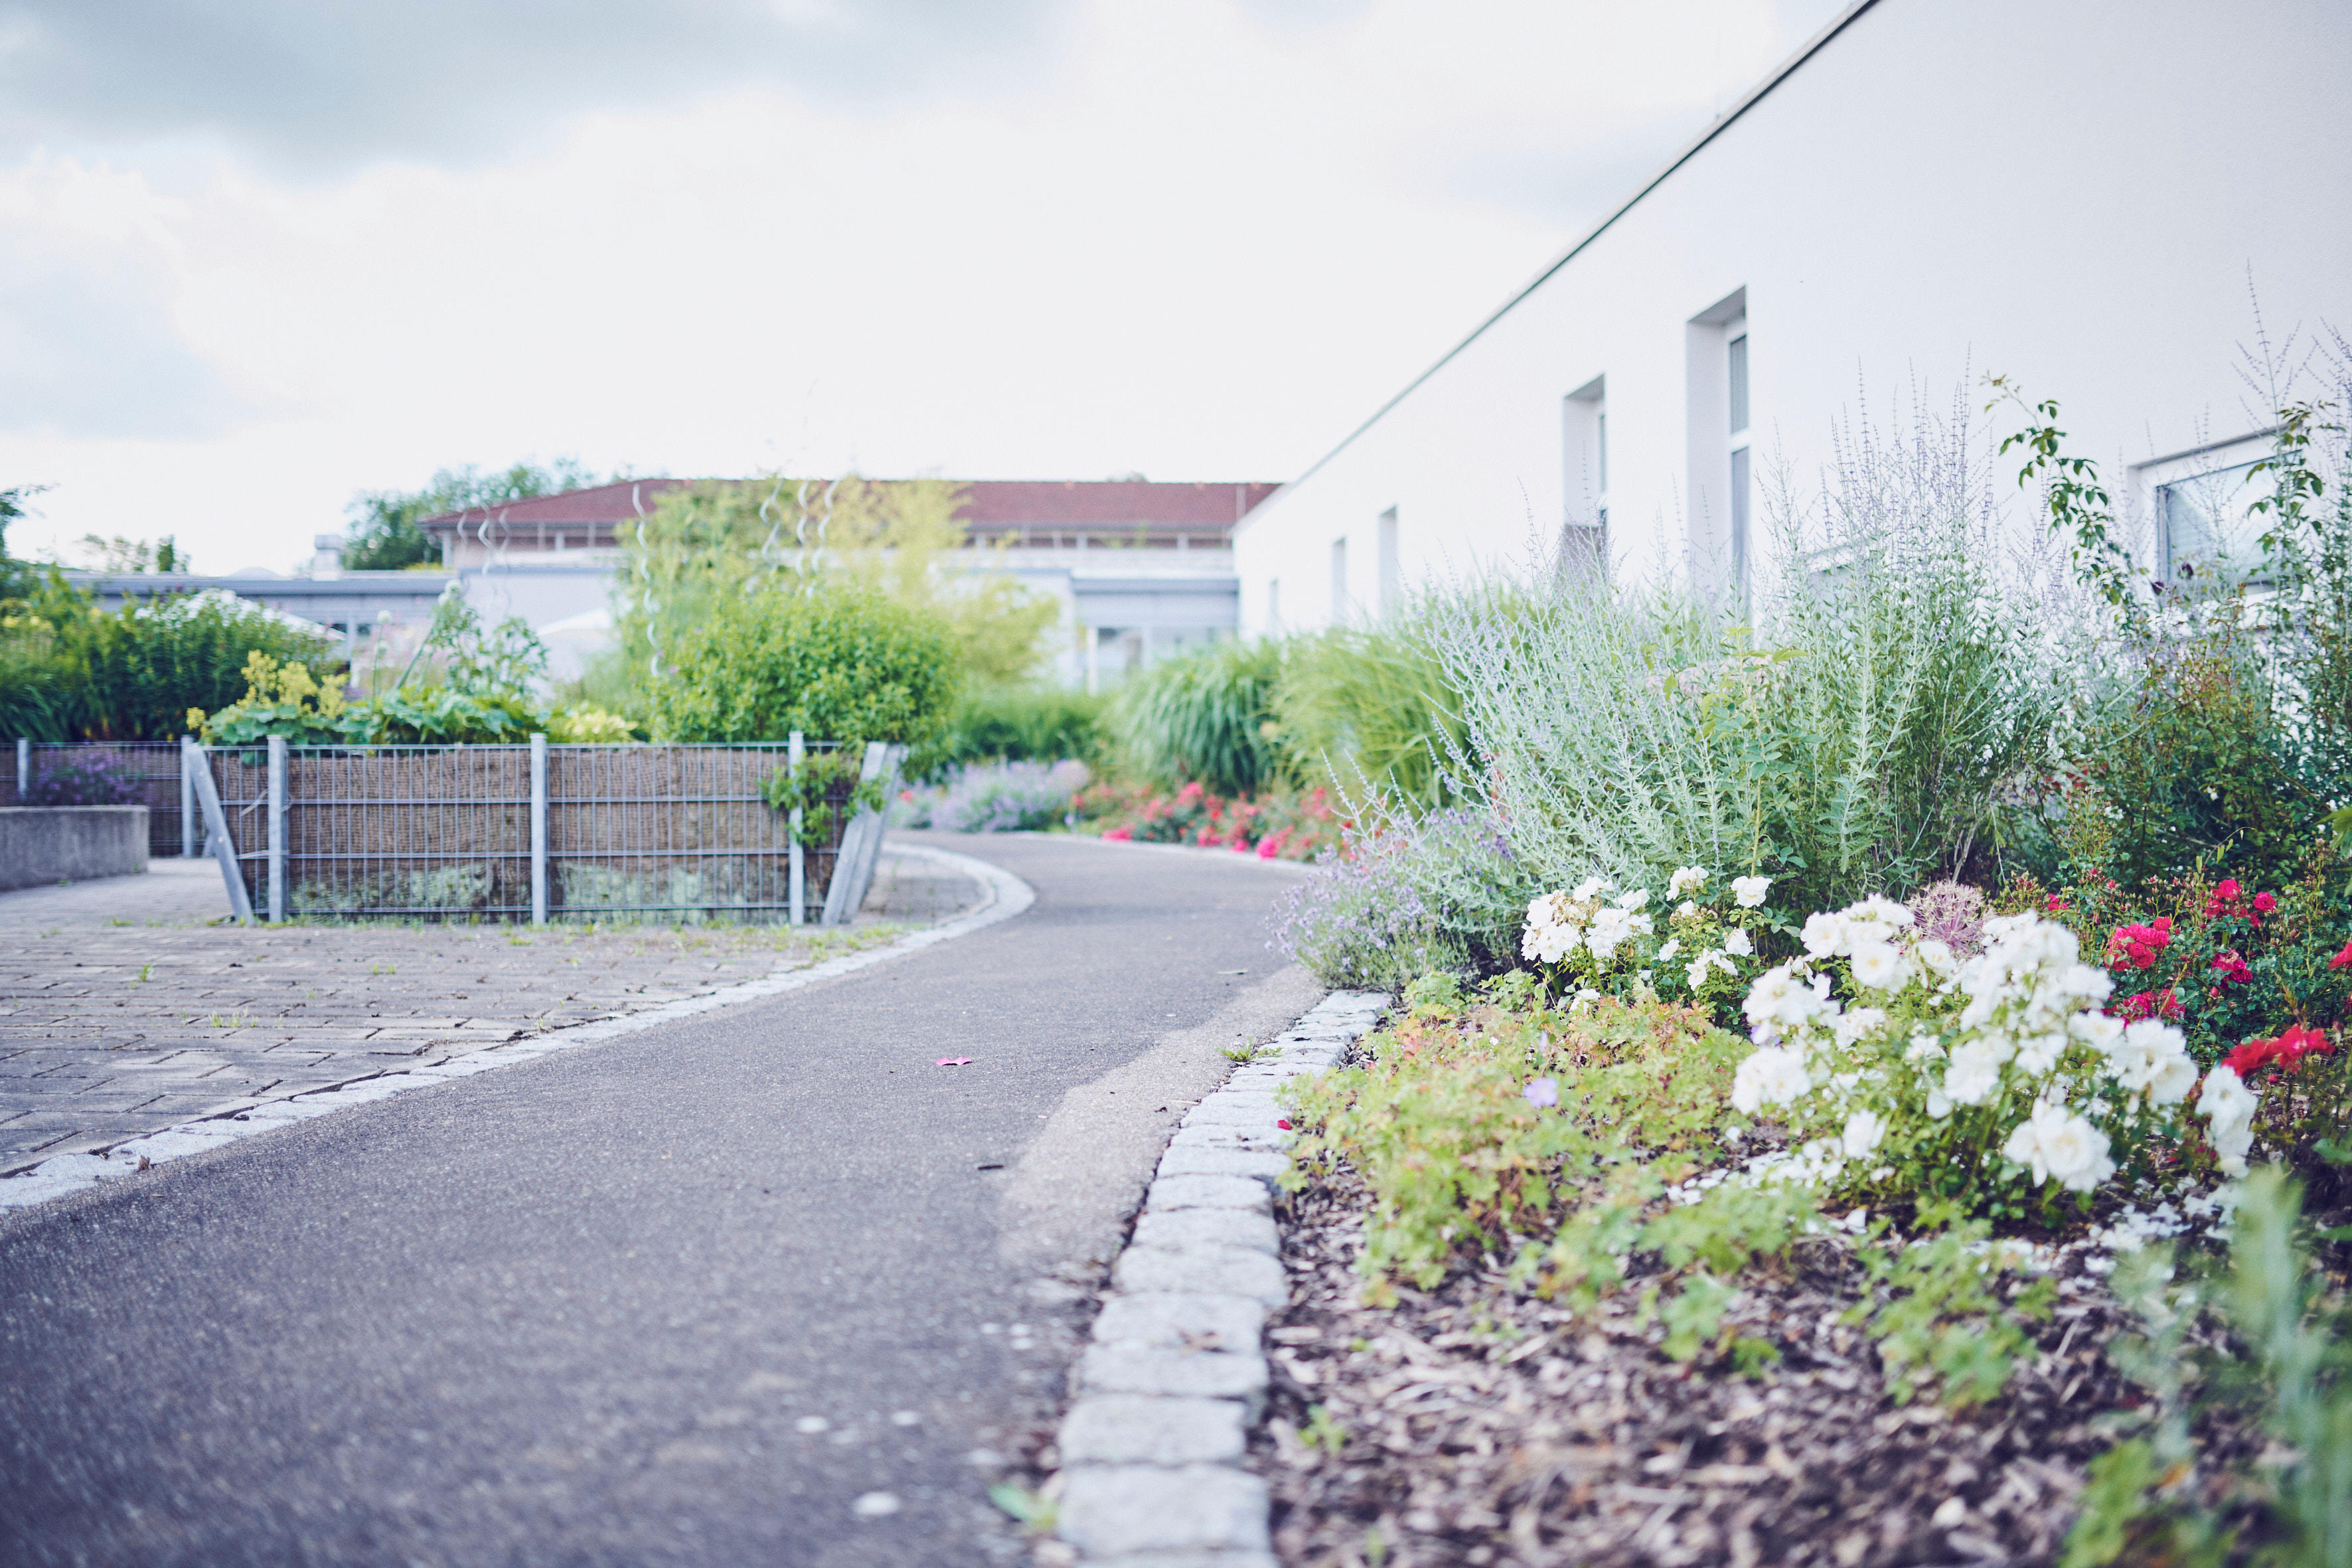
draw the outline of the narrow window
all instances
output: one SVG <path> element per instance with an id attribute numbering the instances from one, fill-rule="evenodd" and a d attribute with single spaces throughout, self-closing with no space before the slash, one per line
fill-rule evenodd
<path id="1" fill-rule="evenodd" d="M 1727 393 L 1729 428 L 1728 509 L 1730 523 L 1731 567 L 1733 588 L 1743 609 L 1749 602 L 1751 484 L 1749 422 L 1749 342 L 1743 320 L 1731 324 L 1727 353 Z"/>
<path id="2" fill-rule="evenodd" d="M 1328 622 L 1337 626 L 1347 617 L 1349 600 L 1348 565 L 1348 541 L 1344 536 L 1332 542 L 1329 559 L 1330 583 Z"/>
<path id="3" fill-rule="evenodd" d="M 1605 376 L 1597 376 L 1566 398 L 1563 407 L 1564 467 L 1559 569 L 1564 572 L 1606 572 L 1609 507 Z"/>
<path id="4" fill-rule="evenodd" d="M 1402 605 L 1402 590 L 1398 509 L 1391 507 L 1378 520 L 1377 539 L 1380 608 L 1383 614 L 1392 613 Z"/>

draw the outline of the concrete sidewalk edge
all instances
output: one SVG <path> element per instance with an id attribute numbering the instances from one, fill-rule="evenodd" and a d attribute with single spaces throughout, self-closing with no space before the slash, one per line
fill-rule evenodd
<path id="1" fill-rule="evenodd" d="M 1130 1241 L 1113 1267 L 1114 1292 L 1105 1302 L 1076 1373 L 1076 1398 L 1060 1427 L 1056 1533 L 1086 1563 L 1110 1568 L 1180 1561 L 1189 1568 L 1273 1568 L 1267 1489 L 1244 1464 L 1248 1430 L 1263 1416 L 1269 1372 L 1262 1342 L 1266 1315 L 1289 1299 L 1271 1213 L 1274 1179 L 1288 1165 L 1288 1134 L 1275 1091 L 1292 1078 L 1323 1072 L 1376 1023 L 1391 999 L 1378 993 L 1334 992 L 1189 1112 L 1163 1156 Z"/>

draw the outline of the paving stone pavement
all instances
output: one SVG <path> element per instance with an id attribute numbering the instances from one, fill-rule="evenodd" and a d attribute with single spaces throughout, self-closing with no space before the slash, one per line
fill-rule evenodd
<path id="1" fill-rule="evenodd" d="M 1098 1314 L 1076 1378 L 1078 1397 L 1061 1426 L 1057 1535 L 1092 1568 L 1274 1568 L 1265 1483 L 1243 1467 L 1247 1426 L 1261 1416 L 1269 1373 L 1261 1342 L 1265 1317 L 1288 1295 L 1271 1214 L 1271 1181 L 1288 1163 L 1275 1091 L 1293 1077 L 1323 1071 L 1376 1022 L 1390 998 L 1377 994 L 1337 992 L 1320 1003 L 1188 1114 L 1161 1162 L 1129 1242 L 1114 1267 L 1115 1291 Z"/>
<path id="2" fill-rule="evenodd" d="M 982 900 L 983 889 L 950 868 L 886 849 L 858 921 L 841 931 L 772 927 L 285 926 L 244 928 L 215 922 L 226 900 L 211 863 L 156 861 L 148 874 L 0 895 L 0 1178 L 58 1155 L 97 1152 L 163 1128 L 448 1059 L 546 1031 L 638 1012 L 885 942 L 901 929 L 944 921 Z"/>

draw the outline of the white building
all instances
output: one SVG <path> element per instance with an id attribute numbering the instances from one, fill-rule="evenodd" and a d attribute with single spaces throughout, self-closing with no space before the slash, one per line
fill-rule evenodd
<path id="1" fill-rule="evenodd" d="M 1309 628 L 1374 612 L 1408 589 L 1605 524 L 1606 551 L 1621 578 L 1678 561 L 1710 592 L 1735 590 L 1750 549 L 1757 482 L 1780 459 L 1801 483 L 1822 470 L 1838 422 L 1865 411 L 1883 423 L 1895 396 L 1982 408 L 1988 372 L 2061 402 L 2070 452 L 2097 459 L 2121 508 L 2155 516 L 2167 481 L 2254 461 L 2271 423 L 2236 374 L 2259 309 L 2272 336 L 2352 327 L 2352 3 L 2327 0 L 1860 0 L 1454 349 L 1234 531 L 1244 632 Z M 2014 428 L 2014 410 L 1979 417 L 1980 428 Z"/>

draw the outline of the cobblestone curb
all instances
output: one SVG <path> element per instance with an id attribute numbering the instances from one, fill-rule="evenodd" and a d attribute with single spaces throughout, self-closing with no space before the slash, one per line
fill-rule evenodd
<path id="1" fill-rule="evenodd" d="M 1288 1163 L 1274 1091 L 1291 1078 L 1324 1070 L 1374 1024 L 1389 999 L 1381 994 L 1337 992 L 1317 1005 L 1188 1114 L 1163 1157 L 1076 1374 L 1077 1399 L 1061 1426 L 1057 1534 L 1096 1568 L 1273 1568 L 1266 1486 L 1242 1466 L 1247 1427 L 1262 1415 L 1268 1373 L 1261 1339 L 1267 1312 L 1288 1299 L 1271 1210 L 1271 1182 Z"/>
<path id="2" fill-rule="evenodd" d="M 485 1047 L 423 1068 L 385 1072 L 326 1089 L 238 1107 L 124 1142 L 105 1152 L 60 1155 L 0 1182 L 0 1211 L 37 1205 L 101 1182 L 128 1178 L 154 1164 L 205 1152 L 273 1129 L 424 1087 L 605 1041 L 740 1002 L 778 994 L 846 974 L 1010 919 L 1029 908 L 1035 895 L 1025 880 L 971 857 L 928 847 L 899 845 L 896 852 L 950 866 L 979 881 L 988 893 L 985 901 L 970 912 L 885 945 L 836 958 L 800 970 L 733 984 L 628 1016 L 558 1030 L 504 1045 Z"/>

